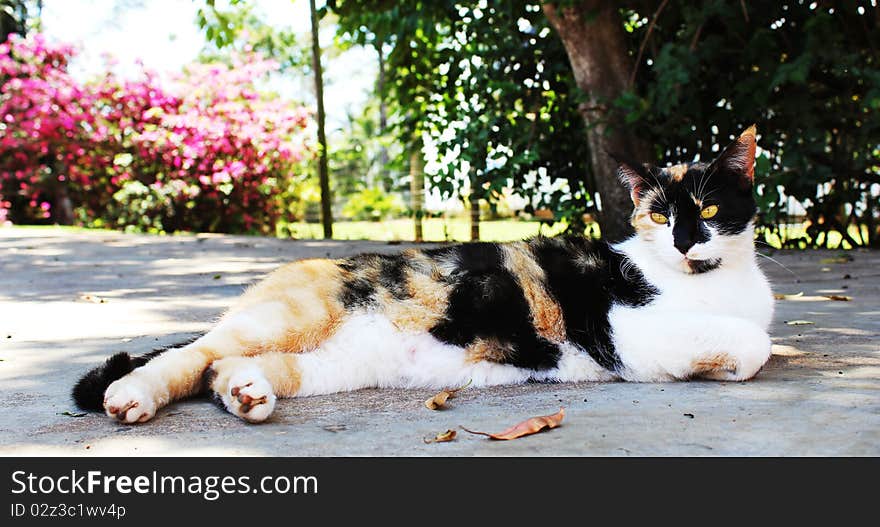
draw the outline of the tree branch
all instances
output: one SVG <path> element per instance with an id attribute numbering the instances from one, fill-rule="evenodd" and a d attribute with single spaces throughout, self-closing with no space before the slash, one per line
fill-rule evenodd
<path id="1" fill-rule="evenodd" d="M 667 4 L 669 0 L 663 0 L 658 7 L 653 16 L 649 24 L 644 37 L 640 45 L 633 68 L 628 81 L 628 87 L 632 87 L 641 61 L 646 44 L 652 33 L 659 16 Z"/>

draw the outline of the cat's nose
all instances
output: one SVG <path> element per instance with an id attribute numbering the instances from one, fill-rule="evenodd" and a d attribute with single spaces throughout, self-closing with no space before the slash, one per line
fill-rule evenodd
<path id="1" fill-rule="evenodd" d="M 684 238 L 678 237 L 674 239 L 674 246 L 681 254 L 686 255 L 687 253 L 695 243 L 689 238 Z"/>

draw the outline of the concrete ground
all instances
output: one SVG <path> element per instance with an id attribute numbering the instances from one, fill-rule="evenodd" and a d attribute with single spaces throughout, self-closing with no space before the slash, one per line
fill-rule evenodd
<path id="1" fill-rule="evenodd" d="M 772 328 L 774 357 L 754 381 L 743 383 L 698 382 L 654 384 L 535 384 L 484 389 L 467 388 L 444 411 L 428 411 L 422 404 L 432 390 L 370 390 L 281 401 L 269 423 L 250 426 L 202 399 L 169 405 L 147 424 L 126 427 L 96 413 L 80 417 L 69 398 L 70 387 L 82 373 L 116 351 L 143 353 L 161 345 L 178 342 L 205 330 L 244 287 L 283 262 L 304 257 L 337 257 L 361 251 L 396 251 L 402 246 L 373 242 L 288 241 L 234 236 L 138 236 L 107 232 L 81 232 L 0 228 L 0 382 L 5 396 L 0 400 L 0 456 L 96 455 L 463 456 L 521 456 L 880 455 L 880 253 L 856 251 L 849 262 L 832 252 L 778 252 L 772 255 L 785 269 L 765 259 L 762 264 L 778 293 L 805 293 L 802 297 L 777 301 L 777 316 Z M 567 409 L 563 427 L 514 441 L 498 442 L 460 432 L 454 443 L 424 444 L 423 438 L 460 425 L 493 433 L 528 417 L 553 413 L 562 405 Z M 851 301 L 831 301 L 821 295 L 850 295 Z"/>

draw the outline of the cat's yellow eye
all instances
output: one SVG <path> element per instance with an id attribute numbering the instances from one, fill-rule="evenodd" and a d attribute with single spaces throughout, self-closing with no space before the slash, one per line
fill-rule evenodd
<path id="1" fill-rule="evenodd" d="M 656 223 L 661 224 L 666 224 L 668 221 L 668 217 L 661 213 L 654 212 L 650 214 L 651 219 Z"/>
<path id="2" fill-rule="evenodd" d="M 718 210 L 718 205 L 709 205 L 701 210 L 700 216 L 704 219 L 709 219 L 713 217 L 717 214 Z"/>

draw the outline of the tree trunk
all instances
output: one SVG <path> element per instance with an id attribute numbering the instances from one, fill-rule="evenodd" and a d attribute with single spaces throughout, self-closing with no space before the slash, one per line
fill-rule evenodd
<path id="1" fill-rule="evenodd" d="M 328 156 L 325 128 L 325 116 L 323 94 L 323 72 L 321 62 L 318 21 L 315 0 L 310 0 L 310 8 L 312 43 L 312 62 L 315 80 L 315 92 L 317 104 L 317 120 L 319 179 L 321 194 L 321 202 L 323 233 L 325 239 L 332 238 L 332 221 L 331 198 L 329 184 Z"/>
<path id="2" fill-rule="evenodd" d="M 584 0 L 567 7 L 557 7 L 551 4 L 542 5 L 545 15 L 558 32 L 567 52 L 577 84 L 588 99 L 580 108 L 587 125 L 587 139 L 591 157 L 591 163 L 601 204 L 599 219 L 603 239 L 617 242 L 633 232 L 628 220 L 632 206 L 627 189 L 616 180 L 617 164 L 608 153 L 619 153 L 650 162 L 650 149 L 640 140 L 627 132 L 622 123 L 611 111 L 610 103 L 628 88 L 628 76 L 632 67 L 628 54 L 623 27 L 616 2 L 608 0 Z"/>
<path id="3" fill-rule="evenodd" d="M 410 179 L 411 201 L 415 232 L 414 233 L 414 241 L 419 242 L 423 242 L 423 226 L 422 222 L 424 195 L 424 158 L 420 147 L 422 141 L 417 141 L 410 156 Z"/>
<path id="4" fill-rule="evenodd" d="M 0 9 L 0 43 L 5 42 L 10 34 L 14 33 L 24 37 L 26 36 L 27 22 L 27 7 L 23 0 L 17 0 L 10 3 L 4 3 L 3 9 Z"/>
<path id="5" fill-rule="evenodd" d="M 385 100 L 385 88 L 386 78 L 384 53 L 382 49 L 382 43 L 377 39 L 375 46 L 378 58 L 378 66 L 377 89 L 379 100 L 379 136 L 384 139 L 387 129 L 387 122 L 388 106 Z M 379 148 L 380 178 L 380 184 L 383 189 L 387 191 L 386 185 L 390 178 L 388 174 L 388 169 L 389 157 L 387 149 L 383 142 Z"/>
<path id="6" fill-rule="evenodd" d="M 469 195 L 470 213 L 471 222 L 470 227 L 470 241 L 480 241 L 480 217 L 479 196 L 477 190 L 477 178 L 473 175 L 471 178 L 471 190 Z M 471 168 L 472 172 L 475 169 Z"/>
<path id="7" fill-rule="evenodd" d="M 52 198 L 50 218 L 53 223 L 61 225 L 74 225 L 74 214 L 72 201 L 68 193 L 68 179 L 60 180 L 59 177 L 64 172 L 62 164 L 53 156 L 53 161 L 51 162 L 52 174 Z"/>

